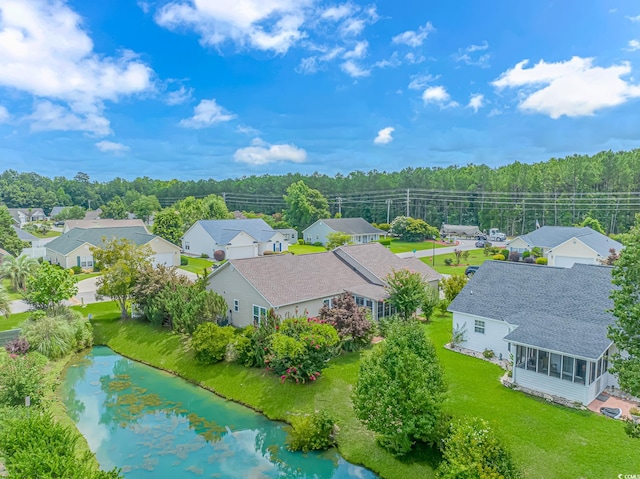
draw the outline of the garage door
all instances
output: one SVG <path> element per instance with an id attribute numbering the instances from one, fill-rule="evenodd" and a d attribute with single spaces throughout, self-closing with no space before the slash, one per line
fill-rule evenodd
<path id="1" fill-rule="evenodd" d="M 162 253 L 154 255 L 151 259 L 154 266 L 161 264 L 168 266 L 178 266 L 174 264 L 174 253 Z"/>
<path id="2" fill-rule="evenodd" d="M 257 250 L 257 245 L 249 245 L 245 246 L 230 246 L 227 251 L 227 259 L 237 259 L 250 258 L 256 256 L 253 252 Z"/>
<path id="3" fill-rule="evenodd" d="M 555 256 L 555 266 L 568 268 L 572 267 L 575 263 L 588 264 L 597 264 L 594 258 L 575 257 L 565 256 Z"/>

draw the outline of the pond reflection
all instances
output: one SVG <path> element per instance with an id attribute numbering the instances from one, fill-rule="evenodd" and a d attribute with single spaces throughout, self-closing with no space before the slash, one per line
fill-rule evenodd
<path id="1" fill-rule="evenodd" d="M 334 450 L 322 453 L 291 453 L 284 446 L 286 434 L 281 423 L 271 421 L 247 408 L 225 400 L 173 376 L 127 359 L 104 347 L 97 347 L 69 367 L 61 389 L 69 415 L 86 438 L 103 469 L 121 467 L 127 479 L 176 479 L 194 477 L 229 478 L 261 478 L 366 479 L 378 477 L 371 472 L 347 462 Z"/>

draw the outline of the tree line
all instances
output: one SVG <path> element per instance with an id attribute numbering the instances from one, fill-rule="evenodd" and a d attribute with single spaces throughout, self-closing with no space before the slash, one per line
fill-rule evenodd
<path id="1" fill-rule="evenodd" d="M 81 206 L 94 209 L 118 198 L 126 205 L 131 205 L 142 197 L 155 197 L 162 207 L 190 196 L 200 198 L 213 194 L 223 197 L 229 210 L 242 210 L 270 214 L 279 212 L 286 208 L 283 196 L 290 185 L 301 181 L 327 198 L 330 214 L 340 213 L 344 217 L 362 216 L 370 222 L 383 223 L 400 215 L 423 219 L 430 224 L 438 226 L 443 223 L 476 224 L 483 229 L 498 227 L 510 234 L 520 234 L 534 228 L 536 223 L 551 225 L 569 225 L 578 223 L 587 216 L 598 219 L 608 232 L 615 233 L 627 230 L 633 223 L 634 214 L 640 210 L 640 149 L 618 152 L 606 151 L 591 155 L 574 155 L 531 164 L 517 162 L 494 168 L 484 165 L 406 168 L 396 172 L 376 171 L 355 171 L 346 175 L 300 174 L 249 176 L 234 179 L 160 180 L 143 177 L 130 181 L 120 178 L 104 182 L 91 181 L 88 175 L 81 172 L 69 179 L 64 177 L 49 178 L 33 173 L 19 173 L 10 169 L 0 175 L 0 200 L 8 207 L 42 207 L 46 212 L 55 206 Z"/>

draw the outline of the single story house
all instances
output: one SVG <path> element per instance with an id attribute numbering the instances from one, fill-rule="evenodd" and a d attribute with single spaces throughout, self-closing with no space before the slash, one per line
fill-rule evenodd
<path id="1" fill-rule="evenodd" d="M 614 249 L 617 253 L 623 248 L 622 244 L 588 227 L 544 226 L 525 235 L 520 236 L 508 242 L 505 247 L 512 252 L 530 251 L 534 247 L 542 248 L 543 256 L 547 258 L 549 266 L 570 267 L 575 263 L 592 264 L 598 264 L 609 256 L 610 249 Z"/>
<path id="2" fill-rule="evenodd" d="M 30 233 L 29 232 L 19 228 L 15 225 L 11 226 L 16 232 L 18 238 L 22 241 L 29 243 L 30 246 L 26 247 L 22 250 L 21 255 L 26 255 L 33 258 L 42 258 L 46 255 L 45 245 L 53 239 L 51 238 L 39 238 Z"/>
<path id="3" fill-rule="evenodd" d="M 279 232 L 283 235 L 286 242 L 290 244 L 297 244 L 298 242 L 298 231 L 292 228 L 287 228 L 285 229 L 276 229 L 275 231 Z"/>
<path id="4" fill-rule="evenodd" d="M 14 221 L 19 227 L 23 226 L 27 223 L 37 221 L 44 221 L 46 217 L 42 208 L 7 208 Z"/>
<path id="5" fill-rule="evenodd" d="M 102 212 L 101 208 L 99 208 L 95 210 L 86 210 L 84 219 L 87 220 L 95 220 L 100 219 L 100 214 L 101 216 Z"/>
<path id="6" fill-rule="evenodd" d="M 220 220 L 199 220 L 189 228 L 182 238 L 182 248 L 185 254 L 200 256 L 205 254 L 212 258 L 215 250 L 222 250 L 225 254 L 225 259 L 235 259 L 256 257 L 262 255 L 267 251 L 277 253 L 287 251 L 289 243 L 285 240 L 283 234 L 273 229 L 263 219 L 224 219 Z"/>
<path id="7" fill-rule="evenodd" d="M 339 232 L 350 235 L 350 243 L 357 244 L 364 244 L 379 240 L 385 236 L 386 232 L 374 227 L 362 218 L 339 218 L 334 219 L 321 219 L 317 221 L 303 231 L 303 236 L 305 243 L 309 244 L 320 243 L 325 246 L 328 241 L 328 234 Z"/>
<path id="8" fill-rule="evenodd" d="M 75 228 L 87 229 L 94 228 L 113 228 L 132 227 L 143 228 L 149 234 L 147 227 L 141 219 L 124 219 L 120 220 L 112 219 L 94 219 L 90 220 L 85 219 L 81 220 L 66 220 L 63 230 L 64 234 Z"/>
<path id="9" fill-rule="evenodd" d="M 45 259 L 53 264 L 57 264 L 65 268 L 77 266 L 84 268 L 91 268 L 95 265 L 91 248 L 101 246 L 105 239 L 110 240 L 115 238 L 120 239 L 124 238 L 140 246 L 148 244 L 154 253 L 151 260 L 154 265 L 163 264 L 170 266 L 180 266 L 180 248 L 160 237 L 149 233 L 142 227 L 115 227 L 111 228 L 75 228 L 65 233 L 46 244 L 46 252 Z"/>
<path id="10" fill-rule="evenodd" d="M 385 277 L 394 270 L 407 269 L 421 273 L 430 286 L 437 288 L 442 276 L 417 258 L 400 258 L 378 243 L 344 246 L 329 252 L 301 255 L 275 255 L 244 259 L 231 259 L 213 272 L 208 279 L 208 288 L 223 296 L 229 306 L 229 319 L 231 324 L 240 327 L 259 323 L 266 315 L 268 310 L 273 309 L 282 317 L 306 314 L 316 316 L 324 303 L 330 305 L 333 298 L 346 292 L 353 294 L 357 304 L 370 310 L 374 320 L 392 314 L 393 310 L 385 300 L 388 296 L 385 290 Z"/>
<path id="11" fill-rule="evenodd" d="M 609 297 L 612 287 L 610 266 L 575 263 L 571 268 L 553 267 L 502 261 L 487 261 L 477 271 L 448 308 L 453 314 L 453 330 L 461 332 L 463 339 L 460 346 L 479 352 L 490 350 L 502 358 L 513 358 L 514 363 L 512 380 L 515 384 L 539 392 L 587 405 L 608 386 L 617 386 L 617 378 L 608 372 L 608 358 L 618 350 L 607 336 L 608 327 L 615 319 L 609 311 L 614 305 Z"/>
<path id="12" fill-rule="evenodd" d="M 67 207 L 63 206 L 54 206 L 51 211 L 50 210 L 49 216 L 51 219 L 55 219 L 56 217 L 62 213 L 62 211 Z"/>

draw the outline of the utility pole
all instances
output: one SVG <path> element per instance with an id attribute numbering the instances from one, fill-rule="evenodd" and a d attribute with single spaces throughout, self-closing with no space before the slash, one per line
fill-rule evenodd
<path id="1" fill-rule="evenodd" d="M 91 199 L 88 199 L 88 209 L 91 210 Z"/>
<path id="2" fill-rule="evenodd" d="M 341 197 L 337 197 L 338 209 L 339 210 L 338 213 L 340 217 L 342 216 L 341 213 L 341 207 L 342 199 Z"/>
<path id="3" fill-rule="evenodd" d="M 391 223 L 390 222 L 390 208 L 392 201 L 392 199 L 386 199 L 385 201 L 387 205 L 387 224 Z"/>
<path id="4" fill-rule="evenodd" d="M 225 203 L 226 205 L 226 192 L 223 192 L 222 195 L 223 200 Z"/>
<path id="5" fill-rule="evenodd" d="M 406 204 L 406 216 L 409 217 L 410 215 L 410 204 L 409 206 L 410 198 L 410 189 L 407 189 Z"/>

